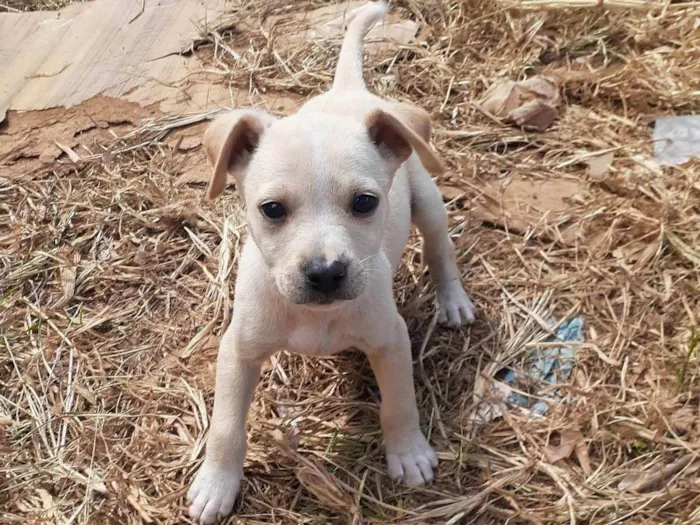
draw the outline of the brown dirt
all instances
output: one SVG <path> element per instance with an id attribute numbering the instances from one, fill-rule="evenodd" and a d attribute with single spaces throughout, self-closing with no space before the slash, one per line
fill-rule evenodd
<path id="1" fill-rule="evenodd" d="M 56 163 L 65 165 L 69 160 L 65 152 L 57 146 L 56 142 L 74 150 L 80 156 L 90 156 L 104 153 L 97 144 L 106 142 L 140 126 L 144 119 L 161 115 L 156 109 L 142 107 L 137 104 L 118 99 L 103 97 L 96 97 L 74 107 L 22 112 L 9 111 L 4 122 L 0 123 L 0 175 L 7 177 L 22 177 L 43 169 L 54 167 Z"/>

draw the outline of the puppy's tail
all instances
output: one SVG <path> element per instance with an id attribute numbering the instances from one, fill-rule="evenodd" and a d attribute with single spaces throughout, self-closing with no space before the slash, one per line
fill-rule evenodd
<path id="1" fill-rule="evenodd" d="M 384 17 L 388 10 L 387 4 L 383 1 L 371 2 L 361 7 L 349 24 L 342 45 L 333 85 L 335 90 L 350 90 L 365 89 L 365 84 L 363 76 L 363 56 L 362 43 L 364 35 L 372 25 Z"/>

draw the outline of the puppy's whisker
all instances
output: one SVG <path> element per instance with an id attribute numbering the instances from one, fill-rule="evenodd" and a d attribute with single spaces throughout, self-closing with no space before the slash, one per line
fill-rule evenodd
<path id="1" fill-rule="evenodd" d="M 363 276 L 365 276 L 373 274 L 373 273 L 385 276 L 387 276 L 391 277 L 391 273 L 386 271 L 382 269 L 374 268 L 376 269 L 365 269 L 362 273 Z"/>
<path id="2" fill-rule="evenodd" d="M 362 259 L 357 263 L 360 264 L 361 264 L 370 259 L 380 254 L 379 253 L 379 252 L 376 253 Z"/>

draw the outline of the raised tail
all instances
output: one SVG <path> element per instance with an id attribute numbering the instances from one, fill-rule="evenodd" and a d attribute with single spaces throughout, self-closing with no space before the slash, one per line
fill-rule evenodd
<path id="1" fill-rule="evenodd" d="M 341 48 L 333 86 L 334 90 L 348 90 L 365 89 L 363 74 L 363 38 L 368 29 L 375 23 L 385 16 L 388 10 L 387 4 L 383 1 L 370 2 L 360 8 L 354 18 L 349 23 Z"/>

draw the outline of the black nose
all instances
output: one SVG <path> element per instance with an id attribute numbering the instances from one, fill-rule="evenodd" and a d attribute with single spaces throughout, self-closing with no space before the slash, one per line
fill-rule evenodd
<path id="1" fill-rule="evenodd" d="M 337 291 L 345 281 L 347 268 L 345 264 L 339 261 L 334 261 L 329 265 L 323 260 L 312 260 L 305 268 L 305 273 L 308 284 L 310 287 L 322 293 L 327 294 Z"/>

